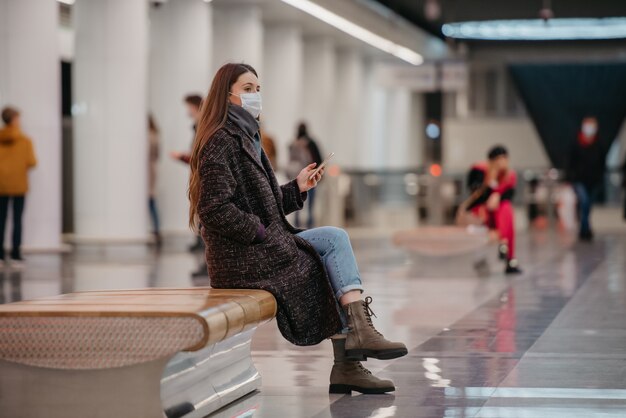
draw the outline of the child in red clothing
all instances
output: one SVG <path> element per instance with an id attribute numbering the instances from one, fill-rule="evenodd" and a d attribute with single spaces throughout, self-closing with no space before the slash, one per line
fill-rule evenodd
<path id="1" fill-rule="evenodd" d="M 473 193 L 466 210 L 472 212 L 474 216 L 480 218 L 489 229 L 497 233 L 500 243 L 499 250 L 501 258 L 506 261 L 506 274 L 513 274 L 521 273 L 515 255 L 515 238 L 513 198 L 517 181 L 516 173 L 509 168 L 508 151 L 502 146 L 495 146 L 488 152 L 488 161 L 475 164 L 470 171 L 468 177 L 468 186 Z"/>

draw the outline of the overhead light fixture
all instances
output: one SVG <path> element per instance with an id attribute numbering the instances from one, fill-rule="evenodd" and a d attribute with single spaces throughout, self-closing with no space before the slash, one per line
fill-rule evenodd
<path id="1" fill-rule="evenodd" d="M 474 21 L 451 23 L 442 25 L 442 31 L 445 36 L 460 39 L 515 41 L 583 40 L 619 39 L 626 38 L 626 17 L 612 17 L 608 18 L 573 18 L 535 19 Z"/>
<path id="2" fill-rule="evenodd" d="M 62 3 L 68 5 L 73 5 L 75 2 L 75 0 L 56 0 L 60 3 Z"/>
<path id="3" fill-rule="evenodd" d="M 408 48 L 393 42 L 383 37 L 378 35 L 363 27 L 356 24 L 309 0 L 281 0 L 284 2 L 332 26 L 345 33 L 374 47 L 397 57 L 414 65 L 419 65 L 423 63 L 423 57 L 418 53 Z"/>

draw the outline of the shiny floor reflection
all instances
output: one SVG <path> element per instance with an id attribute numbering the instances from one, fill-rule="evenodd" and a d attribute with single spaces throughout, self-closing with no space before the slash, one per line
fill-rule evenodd
<path id="1" fill-rule="evenodd" d="M 330 342 L 314 347 L 294 347 L 281 338 L 274 322 L 258 330 L 253 345 L 254 359 L 264 381 L 262 390 L 217 413 L 215 417 L 257 417 L 375 418 L 516 417 L 626 417 L 626 235 L 602 235 L 592 244 L 578 244 L 558 235 L 543 234 L 521 237 L 519 250 L 526 274 L 511 279 L 497 272 L 486 278 L 477 277 L 466 258 L 440 259 L 438 274 L 421 267 L 418 260 L 393 247 L 387 237 L 355 238 L 353 242 L 368 294 L 374 298 L 375 323 L 389 338 L 405 341 L 410 349 L 409 356 L 389 362 L 370 360 L 366 364 L 377 376 L 394 379 L 398 390 L 392 395 L 328 395 L 327 388 L 332 359 Z M 76 290 L 205 285 L 206 279 L 190 277 L 203 257 L 187 253 L 185 240 L 173 239 L 159 252 L 140 246 L 82 246 L 63 256 L 31 255 L 25 269 L 0 269 L 0 303 L 64 293 Z"/>

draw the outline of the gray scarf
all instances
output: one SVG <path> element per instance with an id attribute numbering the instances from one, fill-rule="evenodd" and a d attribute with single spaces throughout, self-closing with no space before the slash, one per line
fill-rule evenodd
<path id="1" fill-rule="evenodd" d="M 243 130 L 253 142 L 253 143 L 260 157 L 261 152 L 260 133 L 259 135 L 260 126 L 258 121 L 247 111 L 240 106 L 234 105 L 231 102 L 228 109 L 228 119 L 229 119 Z"/>

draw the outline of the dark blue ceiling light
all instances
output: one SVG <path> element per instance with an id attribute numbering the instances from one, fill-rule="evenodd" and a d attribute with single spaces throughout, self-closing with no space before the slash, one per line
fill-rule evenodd
<path id="1" fill-rule="evenodd" d="M 539 41 L 562 40 L 594 40 L 626 38 L 626 17 L 611 17 L 607 18 L 558 18 L 546 20 L 539 19 L 473 21 L 450 23 L 442 25 L 442 31 L 445 36 L 460 39 L 507 41 Z"/>

